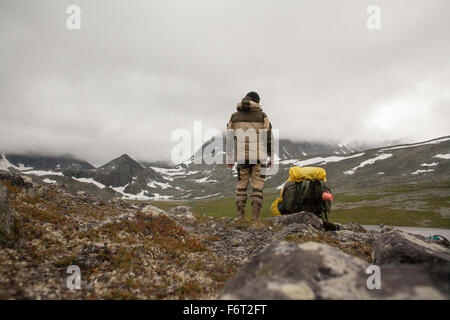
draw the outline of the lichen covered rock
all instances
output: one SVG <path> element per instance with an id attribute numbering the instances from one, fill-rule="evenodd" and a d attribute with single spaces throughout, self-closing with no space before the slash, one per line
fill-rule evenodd
<path id="1" fill-rule="evenodd" d="M 324 230 L 323 225 L 323 221 L 318 217 L 312 213 L 306 212 L 301 212 L 297 213 L 285 215 L 274 217 L 273 220 L 274 225 L 284 226 L 289 225 L 294 223 L 305 224 L 309 225 L 319 230 Z"/>
<path id="2" fill-rule="evenodd" d="M 420 235 L 415 235 L 405 232 L 397 230 L 393 230 L 388 232 L 383 232 L 375 243 L 373 253 L 373 261 L 378 264 L 397 263 L 407 263 L 411 264 L 424 263 L 445 263 L 450 261 L 450 249 L 443 245 L 439 244 Z"/>
<path id="3" fill-rule="evenodd" d="M 234 277 L 225 284 L 221 299 L 350 299 L 448 299 L 449 294 L 445 286 L 440 285 L 437 280 L 430 275 L 428 266 L 394 265 L 381 266 L 381 289 L 370 290 L 367 285 L 369 275 L 366 272 L 370 264 L 354 256 L 348 255 L 337 249 L 327 245 L 315 242 L 298 243 L 284 242 L 275 242 L 258 253 L 253 259 L 240 269 Z M 441 267 L 440 271 L 434 270 L 434 274 L 440 273 L 445 275 L 445 269 Z"/>

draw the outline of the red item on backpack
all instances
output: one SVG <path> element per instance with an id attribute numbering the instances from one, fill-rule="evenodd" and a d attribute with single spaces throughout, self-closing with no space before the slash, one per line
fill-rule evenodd
<path id="1" fill-rule="evenodd" d="M 334 196 L 329 192 L 327 191 L 323 193 L 322 196 L 322 200 L 333 200 Z"/>

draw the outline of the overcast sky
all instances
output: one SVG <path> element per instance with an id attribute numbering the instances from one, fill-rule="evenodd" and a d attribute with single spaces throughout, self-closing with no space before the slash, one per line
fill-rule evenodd
<path id="1" fill-rule="evenodd" d="M 118 1 L 105 0 L 35 1 L 1 0 L 0 8 L 0 151 L 32 151 L 60 153 L 69 152 L 98 165 L 124 153 L 141 160 L 169 159 L 171 149 L 175 144 L 170 141 L 172 131 L 178 128 L 192 129 L 194 120 L 202 120 L 204 128 L 224 128 L 238 101 L 251 89 L 260 93 L 262 107 L 282 138 L 301 140 L 376 141 L 403 138 L 420 141 L 450 134 L 450 1 L 345 0 L 275 1 L 248 0 Z M 66 9 L 71 3 L 81 7 L 81 30 L 68 30 Z M 381 8 L 381 30 L 369 30 L 366 25 L 368 6 L 374 4 Z"/>

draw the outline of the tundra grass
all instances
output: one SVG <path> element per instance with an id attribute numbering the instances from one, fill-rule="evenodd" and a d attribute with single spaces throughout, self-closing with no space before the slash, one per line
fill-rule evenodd
<path id="1" fill-rule="evenodd" d="M 364 194 L 360 195 L 346 194 L 335 194 L 334 197 L 334 201 L 337 202 L 344 202 L 349 203 L 360 202 L 366 200 L 376 200 L 380 199 L 389 195 L 390 194 Z"/>
<path id="2" fill-rule="evenodd" d="M 338 209 L 331 212 L 329 216 L 330 221 L 346 224 L 351 222 L 355 222 L 361 224 L 366 224 L 373 225 L 382 224 L 399 226 L 420 227 L 450 228 L 450 219 L 442 217 L 438 212 L 430 211 L 418 211 L 395 209 L 380 207 L 374 207 L 366 206 L 350 209 Z"/>
<path id="3" fill-rule="evenodd" d="M 340 209 L 332 210 L 329 216 L 331 221 L 346 224 L 351 222 L 355 222 L 361 224 L 381 224 L 401 226 L 450 228 L 450 219 L 442 217 L 439 213 L 431 210 L 427 211 L 418 211 L 395 209 L 380 207 L 365 206 L 351 209 Z M 234 202 L 234 198 L 221 198 L 208 200 L 187 202 L 183 203 L 175 202 L 170 203 L 166 202 L 158 202 L 153 204 L 165 210 L 180 205 L 186 205 L 191 207 L 194 214 L 198 216 L 229 217 L 237 217 L 236 208 Z M 261 213 L 261 217 L 270 217 L 270 206 L 275 199 L 276 195 L 266 197 Z M 251 217 L 251 206 L 248 201 L 246 208 L 246 218 Z M 441 206 L 444 200 L 439 201 L 433 200 L 436 206 Z"/>
<path id="4" fill-rule="evenodd" d="M 427 211 L 418 211 L 395 209 L 380 207 L 371 207 L 368 206 L 351 209 L 340 209 L 332 210 L 329 217 L 331 221 L 346 224 L 351 222 L 355 222 L 361 224 L 381 224 L 401 226 L 424 227 L 450 228 L 450 219 L 442 217 L 439 213 L 431 210 Z M 237 215 L 233 198 L 222 198 L 222 199 L 188 203 L 192 208 L 193 213 L 197 215 L 206 216 L 222 217 L 226 216 L 231 217 L 236 217 Z M 275 198 L 270 199 L 267 197 L 261 212 L 261 217 L 270 217 L 270 206 Z M 247 202 L 246 211 L 246 218 L 251 217 L 251 205 Z"/>
<path id="5" fill-rule="evenodd" d="M 157 201 L 151 202 L 151 204 L 156 206 L 161 209 L 166 210 L 177 206 L 184 205 L 191 207 L 194 214 L 198 216 L 228 217 L 237 218 L 237 210 L 235 204 L 235 199 L 232 197 L 225 197 L 223 198 L 219 198 L 203 200 L 197 200 L 181 202 Z M 270 217 L 270 207 L 273 201 L 278 197 L 278 193 L 272 193 L 265 195 L 263 206 L 261 210 L 261 217 Z M 246 216 L 247 218 L 251 217 L 251 206 L 250 199 L 248 199 L 246 207 Z"/>
<path id="6" fill-rule="evenodd" d="M 450 180 L 445 181 L 428 182 L 422 183 L 414 183 L 398 185 L 386 187 L 385 186 L 384 191 L 388 192 L 397 193 L 405 193 L 409 192 L 422 190 L 427 189 L 440 189 L 443 191 L 448 193 L 448 191 L 450 188 Z"/>
<path id="7" fill-rule="evenodd" d="M 442 190 L 442 196 L 429 196 L 417 200 L 424 200 L 428 209 L 420 211 L 388 208 L 383 206 L 363 206 L 356 208 L 346 209 L 344 208 L 332 210 L 329 217 L 331 221 L 342 223 L 356 222 L 362 224 L 381 224 L 402 226 L 425 227 L 431 227 L 450 228 L 450 219 L 442 216 L 436 209 L 450 207 L 450 198 L 449 194 L 450 180 L 438 183 L 423 183 L 393 186 L 372 194 L 339 194 L 335 195 L 334 203 L 355 203 L 367 200 L 377 200 L 387 196 L 404 193 L 410 193 L 414 194 L 415 191 L 430 189 Z M 232 197 L 219 198 L 200 200 L 196 200 L 181 202 L 160 202 L 156 201 L 151 203 L 164 210 L 181 205 L 186 205 L 191 207 L 194 214 L 200 216 L 227 217 L 237 217 L 236 209 L 233 196 Z M 279 196 L 279 192 L 268 192 L 264 194 L 264 202 L 261 213 L 261 217 L 271 217 L 270 207 L 275 199 Z M 251 203 L 248 199 L 246 209 L 246 216 L 248 219 L 251 215 Z"/>
<path id="8" fill-rule="evenodd" d="M 426 201 L 426 205 L 433 208 L 447 207 L 448 209 L 450 206 L 450 196 L 446 196 L 440 197 L 436 196 L 434 197 L 428 197 L 423 199 L 421 199 Z"/>

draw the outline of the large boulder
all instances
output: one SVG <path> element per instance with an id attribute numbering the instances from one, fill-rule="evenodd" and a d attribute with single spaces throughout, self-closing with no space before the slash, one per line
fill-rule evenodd
<path id="1" fill-rule="evenodd" d="M 339 225 L 340 227 L 339 231 L 340 230 L 347 230 L 355 232 L 363 233 L 367 233 L 368 231 L 363 227 L 359 224 L 352 222 L 351 223 L 344 225 Z"/>
<path id="2" fill-rule="evenodd" d="M 176 219 L 177 218 L 195 219 L 195 217 L 191 211 L 190 212 L 190 207 L 186 206 L 177 206 L 166 211 L 166 214 L 171 217 Z"/>
<path id="3" fill-rule="evenodd" d="M 165 211 L 155 206 L 151 205 L 145 205 L 141 210 L 141 212 L 145 214 L 149 214 L 157 216 L 160 215 L 164 215 L 165 213 Z"/>
<path id="4" fill-rule="evenodd" d="M 305 224 L 301 223 L 292 223 L 284 227 L 273 235 L 273 239 L 276 240 L 280 241 L 287 240 L 287 236 L 288 237 L 292 235 L 300 235 L 308 237 L 316 237 L 320 232 L 320 231 L 310 225 Z"/>
<path id="5" fill-rule="evenodd" d="M 30 188 L 34 186 L 34 185 L 31 178 L 27 176 L 21 175 L 17 173 L 11 172 L 0 172 L 0 181 L 4 181 L 7 182 L 12 186 L 22 188 Z"/>
<path id="6" fill-rule="evenodd" d="M 450 262 L 450 250 L 448 247 L 439 244 L 420 235 L 415 235 L 405 232 L 397 230 L 381 233 L 374 245 L 373 252 L 373 262 L 377 264 L 402 263 L 410 264 L 423 263 L 443 263 Z"/>
<path id="7" fill-rule="evenodd" d="M 295 223 L 308 225 L 320 231 L 324 231 L 323 225 L 323 221 L 319 217 L 312 213 L 306 212 L 301 212 L 297 213 L 289 214 L 274 217 L 273 220 L 274 225 L 282 226 L 286 226 Z"/>
<path id="8" fill-rule="evenodd" d="M 343 243 L 357 242 L 361 242 L 366 244 L 369 245 L 373 245 L 380 235 L 380 233 L 376 231 L 359 232 L 355 231 L 347 230 L 343 229 L 345 230 L 341 230 L 337 231 L 333 234 L 336 239 Z"/>
<path id="9" fill-rule="evenodd" d="M 249 262 L 240 269 L 235 276 L 225 284 L 221 299 L 448 299 L 449 293 L 443 286 L 438 284 L 438 280 L 429 276 L 429 270 L 423 265 L 389 265 L 381 266 L 381 289 L 368 290 L 367 285 L 368 277 L 372 275 L 366 273 L 369 264 L 361 259 L 348 255 L 337 249 L 317 242 L 308 242 L 300 244 L 289 242 L 274 242 L 262 250 Z M 434 274 L 448 275 L 448 270 L 443 267 L 438 270 L 434 270 Z"/>

